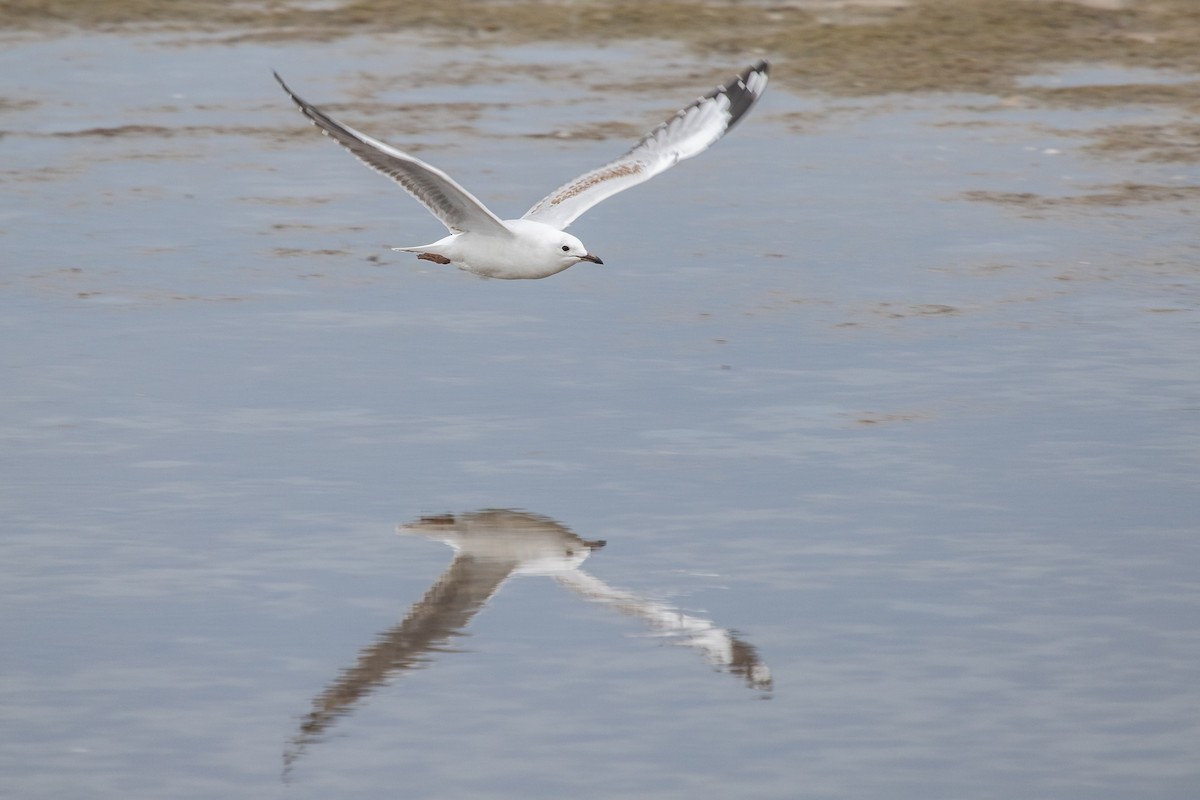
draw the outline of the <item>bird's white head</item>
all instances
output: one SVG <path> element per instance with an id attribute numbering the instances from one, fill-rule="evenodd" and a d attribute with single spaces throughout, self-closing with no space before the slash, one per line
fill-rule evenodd
<path id="1" fill-rule="evenodd" d="M 591 254 L 577 237 L 546 224 L 530 220 L 521 219 L 517 220 L 506 220 L 504 224 L 515 234 L 520 248 L 520 259 L 525 273 L 532 265 L 537 274 L 524 274 L 520 277 L 542 277 L 562 271 L 582 261 L 603 265 L 601 258 Z"/>
<path id="2" fill-rule="evenodd" d="M 577 237 L 560 231 L 553 246 L 563 261 L 568 263 L 566 267 L 582 261 L 587 261 L 597 264 L 603 264 L 602 260 L 598 257 L 589 253 L 581 241 Z"/>

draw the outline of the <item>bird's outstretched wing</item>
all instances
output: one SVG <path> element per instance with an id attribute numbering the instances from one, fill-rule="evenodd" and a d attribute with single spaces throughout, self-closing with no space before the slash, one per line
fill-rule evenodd
<path id="1" fill-rule="evenodd" d="M 273 74 L 284 90 L 310 121 L 369 167 L 393 179 L 422 204 L 453 233 L 476 232 L 507 236 L 512 234 L 501 220 L 465 189 L 441 170 L 410 155 L 340 123 L 307 102 L 293 92 L 278 74 Z"/>
<path id="2" fill-rule="evenodd" d="M 608 197 L 643 182 L 668 169 L 678 162 L 701 153 L 727 133 L 749 110 L 764 92 L 768 79 L 768 62 L 760 60 L 729 82 L 676 113 L 672 118 L 652 131 L 620 158 L 587 173 L 564 185 L 537 203 L 523 217 L 563 230 L 583 213 Z"/>

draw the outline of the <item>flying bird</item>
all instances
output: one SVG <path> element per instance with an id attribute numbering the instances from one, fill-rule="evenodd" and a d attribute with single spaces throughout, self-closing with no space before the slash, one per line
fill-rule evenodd
<path id="1" fill-rule="evenodd" d="M 684 160 L 700 154 L 723 136 L 751 109 L 766 89 L 769 63 L 761 59 L 731 80 L 687 106 L 645 136 L 624 155 L 561 186 L 533 206 L 520 219 L 502 220 L 441 169 L 343 124 L 302 99 L 274 72 L 275 78 L 305 116 L 323 132 L 371 168 L 391 178 L 427 208 L 450 231 L 450 235 L 426 245 L 392 248 L 398 251 L 417 253 L 419 259 L 455 266 L 483 277 L 506 279 L 539 279 L 554 275 L 580 262 L 604 263 L 565 229 L 584 212 L 612 195 L 643 182 Z"/>

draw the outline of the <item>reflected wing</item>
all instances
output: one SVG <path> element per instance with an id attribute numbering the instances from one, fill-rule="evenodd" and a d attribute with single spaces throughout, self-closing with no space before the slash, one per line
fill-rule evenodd
<path id="1" fill-rule="evenodd" d="M 709 620 L 686 614 L 677 608 L 613 587 L 580 569 L 554 576 L 557 582 L 577 592 L 589 600 L 608 604 L 620 612 L 639 618 L 654 630 L 702 653 L 708 662 L 744 679 L 748 687 L 769 692 L 773 684 L 769 668 L 761 659 L 756 649 L 731 631 L 719 627 Z"/>
<path id="2" fill-rule="evenodd" d="M 768 78 L 768 63 L 760 60 L 727 84 L 702 97 L 651 132 L 623 156 L 564 185 L 540 201 L 525 214 L 524 218 L 544 223 L 563 230 L 588 209 L 614 194 L 641 183 L 673 166 L 680 161 L 698 155 L 722 137 L 749 111 L 765 90 Z"/>
<path id="3" fill-rule="evenodd" d="M 468 555 L 458 555 L 438 580 L 412 608 L 401 622 L 378 636 L 375 643 L 363 649 L 354 665 L 345 669 L 340 676 L 314 699 L 313 708 L 304 718 L 285 755 L 285 771 L 290 769 L 309 743 L 316 741 L 340 717 L 350 712 L 356 703 L 398 673 L 420 667 L 428 662 L 428 654 L 449 651 L 448 643 L 458 636 L 514 569 L 514 562 L 474 558 Z"/>
<path id="4" fill-rule="evenodd" d="M 443 171 L 412 156 L 340 123 L 296 95 L 277 74 L 273 74 L 284 90 L 310 121 L 369 167 L 393 179 L 421 203 L 453 233 L 474 231 L 508 236 L 510 232 L 497 217 L 478 200 Z"/>

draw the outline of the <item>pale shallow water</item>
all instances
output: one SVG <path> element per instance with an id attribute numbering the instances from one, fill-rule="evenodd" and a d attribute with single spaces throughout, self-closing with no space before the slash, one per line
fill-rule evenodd
<path id="1" fill-rule="evenodd" d="M 436 161 L 504 215 L 516 215 L 557 184 L 625 149 L 625 138 L 562 140 L 544 135 L 618 122 L 644 129 L 700 91 L 612 91 L 645 70 L 722 79 L 749 58 L 705 65 L 670 47 L 452 49 L 395 37 L 275 45 L 145 37 L 10 38 L 0 52 L 2 340 L 0 584 L 3 588 L 0 767 L 8 793 L 20 798 L 453 797 L 825 798 L 1193 797 L 1200 777 L 1200 543 L 1200 325 L 1200 255 L 1193 209 L 1182 203 L 1036 209 L 964 200 L 967 191 L 1080 195 L 1111 184 L 1195 185 L 1196 165 L 1088 159 L 1065 131 L 1164 116 L 1145 107 L 1056 112 L 961 96 L 849 101 L 771 91 L 761 108 L 709 154 L 595 209 L 571 229 L 607 261 L 539 282 L 483 281 L 387 251 L 442 235 L 424 210 L 309 129 L 269 78 L 277 67 L 302 94 L 358 127 Z M 446 572 L 454 551 L 423 535 L 395 535 L 396 525 L 485 509 L 518 509 L 514 548 L 486 570 Z M 672 617 L 746 653 L 772 680 L 754 682 L 663 621 Z M 368 102 L 458 105 L 386 113 Z M 306 734 L 311 711 L 340 690 L 340 701 Z M 56 137 L 131 124 L 169 129 Z M 555 80 L 546 73 L 565 64 L 588 81 Z M 588 555 L 571 536 L 608 542 Z"/>

